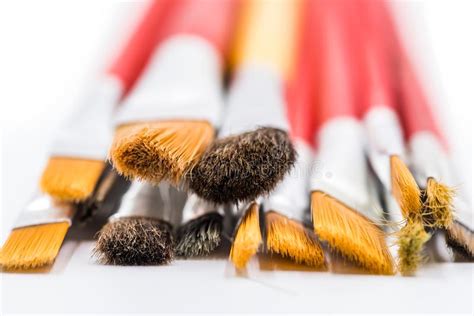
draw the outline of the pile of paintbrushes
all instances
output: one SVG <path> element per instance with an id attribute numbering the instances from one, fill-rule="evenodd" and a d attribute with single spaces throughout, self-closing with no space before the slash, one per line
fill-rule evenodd
<path id="1" fill-rule="evenodd" d="M 280 259 L 319 270 L 334 267 L 332 258 L 340 258 L 372 274 L 412 274 L 428 255 L 446 249 L 457 258 L 472 260 L 474 255 L 473 227 L 470 210 L 452 188 L 456 183 L 449 165 L 447 146 L 400 38 L 387 3 L 380 0 L 281 0 L 277 1 L 255 0 L 152 0 L 110 67 L 101 75 L 73 117 L 58 134 L 40 182 L 41 193 L 28 204 L 1 250 L 0 262 L 4 270 L 25 270 L 51 265 L 57 256 L 69 227 L 102 214 L 110 215 L 109 220 L 97 234 L 94 255 L 100 263 L 122 265 L 156 265 L 169 263 L 174 257 L 206 256 L 219 251 L 230 251 L 230 259 L 237 269 L 244 269 L 251 258 L 259 252 L 275 262 Z M 446 239 L 437 250 L 428 240 L 441 237 Z"/>

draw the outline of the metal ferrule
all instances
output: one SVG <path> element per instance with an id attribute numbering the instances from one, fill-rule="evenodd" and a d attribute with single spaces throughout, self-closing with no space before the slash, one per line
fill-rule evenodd
<path id="1" fill-rule="evenodd" d="M 71 203 L 55 201 L 47 195 L 38 195 L 30 201 L 20 215 L 15 224 L 15 228 L 45 224 L 54 223 L 66 222 L 70 225 L 76 209 L 75 205 Z"/>
<path id="2" fill-rule="evenodd" d="M 221 208 L 213 203 L 207 201 L 198 197 L 197 195 L 190 193 L 183 209 L 183 213 L 182 222 L 185 223 L 197 218 L 203 215 L 213 212 L 217 212 L 222 213 Z"/>
<path id="3" fill-rule="evenodd" d="M 284 91 L 284 85 L 281 79 L 275 71 L 268 67 L 260 66 L 251 64 L 244 67 L 238 71 L 230 88 L 224 119 L 220 133 L 220 137 L 223 137 L 248 131 L 262 126 L 271 127 L 288 130 L 288 123 L 285 112 L 286 106 Z"/>
<path id="4" fill-rule="evenodd" d="M 269 197 L 264 200 L 263 205 L 264 211 L 275 211 L 288 217 L 300 221 L 304 220 L 304 216 L 309 206 L 309 178 L 312 167 L 314 155 L 313 151 L 310 146 L 303 141 L 298 140 L 293 143 L 298 154 L 298 158 L 294 167 L 291 171 L 270 195 Z"/>

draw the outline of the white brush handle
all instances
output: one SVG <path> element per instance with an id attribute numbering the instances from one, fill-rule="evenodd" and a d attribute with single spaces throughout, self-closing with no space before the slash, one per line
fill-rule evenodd
<path id="1" fill-rule="evenodd" d="M 297 160 L 295 166 L 291 171 L 263 203 L 265 211 L 275 211 L 288 217 L 300 221 L 304 219 L 304 214 L 309 206 L 309 178 L 313 163 L 314 153 L 310 146 L 303 141 L 297 140 L 293 143 L 298 154 Z"/>
<path id="2" fill-rule="evenodd" d="M 158 46 L 150 62 L 138 83 L 125 100 L 117 117 L 116 124 L 119 125 L 127 123 L 168 120 L 205 120 L 216 126 L 219 120 L 223 98 L 223 86 L 222 63 L 219 53 L 211 43 L 201 37 L 192 35 L 176 35 L 166 40 Z"/>
<path id="3" fill-rule="evenodd" d="M 183 209 L 182 223 L 188 222 L 201 216 L 218 210 L 218 206 L 212 203 L 206 201 L 198 197 L 197 195 L 190 193 Z"/>
<path id="4" fill-rule="evenodd" d="M 387 106 L 373 106 L 365 116 L 363 121 L 367 137 L 367 151 L 370 162 L 382 184 L 391 191 L 391 178 L 390 155 L 396 155 L 405 160 L 405 149 L 401 125 L 398 118 L 397 113 Z"/>
<path id="5" fill-rule="evenodd" d="M 14 228 L 18 228 L 37 225 L 66 222 L 70 224 L 75 211 L 75 206 L 71 203 L 54 201 L 52 198 L 46 195 L 38 195 L 31 200 L 22 212 L 16 222 Z"/>
<path id="6" fill-rule="evenodd" d="M 87 91 L 86 95 L 82 98 L 76 110 L 61 128 L 52 145 L 51 152 L 51 156 L 80 158 L 98 160 L 105 160 L 113 135 L 113 116 L 123 91 L 122 83 L 115 77 L 111 76 L 106 76 L 91 84 L 91 89 Z"/>
<path id="7" fill-rule="evenodd" d="M 417 181 L 421 186 L 425 186 L 429 177 L 431 177 L 449 186 L 456 188 L 457 184 L 449 157 L 439 139 L 436 135 L 427 131 L 415 133 L 409 140 L 409 145 L 412 170 Z M 470 228 L 474 230 L 472 207 L 465 200 L 461 194 L 455 194 L 453 201 L 453 205 L 457 219 Z"/>
<path id="8" fill-rule="evenodd" d="M 358 119 L 351 117 L 340 117 L 329 121 L 320 128 L 318 143 L 319 147 L 316 157 L 316 163 L 310 181 L 310 186 L 312 191 L 321 191 L 329 195 L 371 219 L 375 221 L 380 221 L 379 214 L 375 211 L 371 202 L 368 185 L 368 176 L 367 163 L 363 148 L 364 140 L 364 132 L 362 124 Z"/>
<path id="9" fill-rule="evenodd" d="M 238 70 L 230 88 L 225 116 L 219 136 L 224 137 L 233 134 L 237 134 L 263 126 L 282 129 L 286 131 L 289 128 L 286 116 L 286 104 L 284 92 L 284 83 L 277 73 L 268 67 L 253 65 L 249 65 Z"/>

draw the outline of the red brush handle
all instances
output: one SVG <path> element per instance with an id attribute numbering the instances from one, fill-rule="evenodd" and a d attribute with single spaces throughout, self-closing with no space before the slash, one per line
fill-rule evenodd
<path id="1" fill-rule="evenodd" d="M 165 38 L 178 34 L 190 34 L 199 36 L 204 38 L 211 43 L 223 54 L 227 51 L 229 46 L 239 2 L 239 0 L 220 0 L 216 1 L 208 0 L 173 0 L 173 14 L 167 22 L 160 35 Z"/>
<path id="2" fill-rule="evenodd" d="M 310 20 L 308 14 L 302 17 L 303 25 L 301 35 L 299 41 L 299 46 L 297 55 L 297 59 L 294 70 L 287 84 L 286 96 L 287 100 L 287 113 L 290 124 L 290 133 L 293 140 L 302 140 L 314 147 L 315 120 L 314 93 L 315 84 L 313 75 L 314 67 L 311 57 L 311 53 L 308 48 L 308 44 L 310 40 Z"/>
<path id="3" fill-rule="evenodd" d="M 317 96 L 318 109 L 317 112 L 317 125 L 320 126 L 326 122 L 337 117 L 348 116 L 357 117 L 357 112 L 356 103 L 358 98 L 357 94 L 358 88 L 355 80 L 358 50 L 356 41 L 351 36 L 349 29 L 351 25 L 347 19 L 344 5 L 344 1 L 332 0 L 330 1 L 309 1 L 309 12 L 312 23 L 312 34 L 309 44 L 315 64 L 318 95 Z"/>
<path id="4" fill-rule="evenodd" d="M 149 4 L 142 17 L 139 21 L 131 35 L 108 70 L 108 73 L 121 80 L 124 88 L 124 95 L 128 92 L 139 77 L 155 47 L 160 28 L 163 22 L 163 18 L 169 10 L 171 0 L 152 0 Z"/>
<path id="5" fill-rule="evenodd" d="M 399 110 L 404 131 L 407 138 L 410 139 L 414 134 L 424 131 L 430 132 L 434 134 L 445 144 L 445 141 L 439 128 L 428 100 L 418 79 L 414 68 L 410 62 L 404 47 L 396 29 L 394 21 L 386 1 L 380 0 L 371 0 L 368 2 L 371 16 L 377 18 L 377 24 L 382 34 L 380 38 L 384 41 L 386 46 L 393 52 L 396 66 L 397 66 L 399 86 L 401 97 Z"/>

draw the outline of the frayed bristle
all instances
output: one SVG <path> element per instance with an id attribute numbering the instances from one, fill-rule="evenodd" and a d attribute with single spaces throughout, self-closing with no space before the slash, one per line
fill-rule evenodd
<path id="1" fill-rule="evenodd" d="M 457 221 L 454 221 L 453 224 L 448 227 L 447 232 L 447 244 L 452 248 L 456 249 L 461 252 L 462 252 L 464 257 L 465 257 L 469 260 L 474 260 L 474 232 L 464 225 Z"/>
<path id="2" fill-rule="evenodd" d="M 47 266 L 53 263 L 57 256 L 69 227 L 69 222 L 62 222 L 17 228 L 12 231 L 0 252 L 0 265 L 6 270 L 28 270 Z"/>
<path id="3" fill-rule="evenodd" d="M 398 256 L 398 269 L 402 275 L 412 275 L 417 270 L 423 259 L 422 253 L 424 245 L 430 238 L 430 235 L 426 232 L 422 223 L 409 221 L 397 234 Z"/>
<path id="4" fill-rule="evenodd" d="M 223 218 L 220 214 L 213 212 L 201 216 L 186 223 L 177 230 L 177 244 L 175 248 L 176 253 L 178 256 L 187 257 L 204 256 L 208 255 L 220 245 L 221 241 L 221 236 L 223 224 Z"/>
<path id="5" fill-rule="evenodd" d="M 348 259 L 358 264 L 372 273 L 381 274 L 393 274 L 393 261 L 385 241 L 383 232 L 373 223 L 363 216 L 355 211 L 349 208 L 333 198 L 321 192 L 312 192 L 311 205 L 314 229 L 319 238 L 327 242 L 331 248 L 335 250 Z"/>
<path id="6" fill-rule="evenodd" d="M 106 165 L 105 161 L 76 159 L 72 158 L 65 158 L 55 157 L 49 159 L 46 167 L 43 172 L 40 182 L 40 186 L 41 190 L 56 199 L 61 201 L 78 202 L 83 201 L 89 197 L 93 192 L 96 185 Z"/>
<path id="7" fill-rule="evenodd" d="M 270 252 L 278 254 L 285 258 L 289 258 L 296 263 L 319 268 L 325 266 L 324 253 L 314 233 L 306 228 L 300 223 L 290 219 L 283 215 L 271 211 L 266 213 L 266 242 L 267 248 Z"/>
<path id="8" fill-rule="evenodd" d="M 168 121 L 166 122 L 140 123 L 122 126 L 117 129 L 115 137 L 109 153 L 112 163 L 119 173 L 129 178 L 145 180 L 149 182 L 158 183 L 162 180 L 167 180 L 177 184 L 195 164 L 212 141 L 214 137 L 214 129 L 208 122 L 200 121 Z"/>
<path id="9" fill-rule="evenodd" d="M 287 133 L 281 130 L 273 128 L 260 128 L 253 131 L 216 140 L 193 169 L 189 181 L 190 189 L 203 199 L 220 204 L 250 201 L 273 190 L 294 165 L 296 157 L 296 153 Z"/>
<path id="10" fill-rule="evenodd" d="M 452 225 L 453 221 L 453 215 L 452 204 L 454 193 L 453 189 L 437 181 L 430 177 L 427 182 L 426 193 L 425 210 L 424 215 L 430 218 L 430 226 L 438 228 L 447 228 Z"/>
<path id="11" fill-rule="evenodd" d="M 415 220 L 421 220 L 422 216 L 422 202 L 420 196 L 421 192 L 413 176 L 408 168 L 400 158 L 396 156 L 391 156 L 390 161 L 391 167 L 392 193 L 400 206 L 404 218 L 409 218 Z"/>
<path id="12" fill-rule="evenodd" d="M 93 252 L 99 263 L 114 265 L 128 265 L 132 266 L 141 265 L 160 265 L 169 263 L 173 258 L 173 242 L 171 226 L 167 223 L 157 219 L 137 217 L 129 217 L 127 218 L 120 218 L 106 224 L 98 233 L 96 244 Z"/>
<path id="13" fill-rule="evenodd" d="M 252 256 L 256 254 L 260 245 L 262 242 L 262 237 L 260 229 L 259 216 L 259 205 L 256 203 L 252 203 L 245 213 L 237 229 L 230 253 L 230 259 L 237 269 L 243 269 L 246 265 Z"/>

